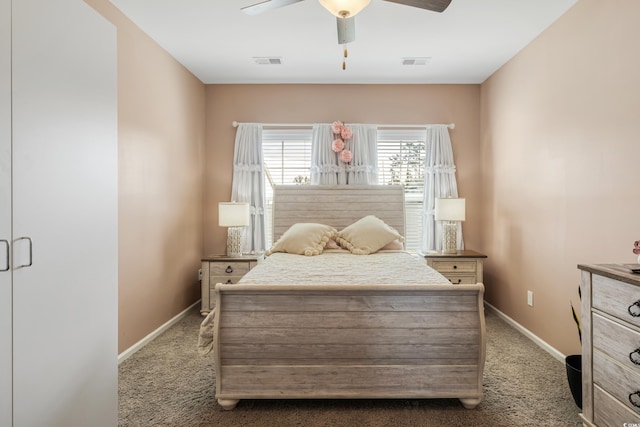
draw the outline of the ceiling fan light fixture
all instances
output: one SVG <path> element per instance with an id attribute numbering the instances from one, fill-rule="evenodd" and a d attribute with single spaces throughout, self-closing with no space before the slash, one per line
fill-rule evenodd
<path id="1" fill-rule="evenodd" d="M 353 17 L 367 6 L 368 6 L 371 0 L 319 0 L 320 4 L 325 8 L 331 13 L 337 17 Z"/>

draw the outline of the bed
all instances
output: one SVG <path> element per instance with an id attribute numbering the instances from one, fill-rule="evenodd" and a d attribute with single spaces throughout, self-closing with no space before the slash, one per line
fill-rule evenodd
<path id="1" fill-rule="evenodd" d="M 216 311 L 212 318 L 217 401 L 225 409 L 233 409 L 240 399 L 337 398 L 458 398 L 465 408 L 474 408 L 482 400 L 482 382 L 485 357 L 485 327 L 483 307 L 483 284 L 453 285 L 419 258 L 404 251 L 383 250 L 367 255 L 355 255 L 343 250 L 326 250 L 315 257 L 274 252 L 234 285 L 216 284 Z M 401 186 L 279 186 L 274 193 L 274 241 L 296 223 L 320 223 L 342 229 L 368 215 L 374 215 L 404 235 L 404 192 Z"/>

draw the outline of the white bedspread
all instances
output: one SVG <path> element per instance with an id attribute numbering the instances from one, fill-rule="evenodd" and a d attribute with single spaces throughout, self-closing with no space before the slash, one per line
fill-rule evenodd
<path id="1" fill-rule="evenodd" d="M 446 284 L 450 283 L 445 277 L 435 270 L 427 266 L 424 260 L 403 251 L 383 251 L 368 255 L 354 255 L 344 250 L 329 250 L 318 256 L 307 256 L 282 253 L 274 253 L 261 262 L 238 282 L 244 284 L 268 284 L 272 285 L 283 284 L 303 284 L 316 285 L 339 284 Z"/>

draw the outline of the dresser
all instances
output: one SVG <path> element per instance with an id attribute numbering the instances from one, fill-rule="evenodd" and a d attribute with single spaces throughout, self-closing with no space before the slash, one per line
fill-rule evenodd
<path id="1" fill-rule="evenodd" d="M 215 287 L 216 283 L 232 284 L 236 283 L 262 259 L 262 255 L 250 255 L 234 257 L 223 255 L 212 255 L 202 259 L 201 306 L 201 315 L 207 315 L 215 306 Z"/>
<path id="2" fill-rule="evenodd" d="M 625 426 L 640 425 L 640 275 L 632 273 L 628 266 L 617 264 L 600 264 L 598 265 L 577 265 L 581 272 L 581 289 L 582 293 L 581 312 L 582 336 L 582 391 L 583 405 L 581 417 L 586 426 Z"/>
<path id="3" fill-rule="evenodd" d="M 428 266 L 432 267 L 446 277 L 452 284 L 470 284 L 483 283 L 483 260 L 488 257 L 481 253 L 471 250 L 461 250 L 454 253 L 443 253 L 439 251 L 429 252 L 423 253 L 419 252 L 418 254 L 424 257 Z"/>

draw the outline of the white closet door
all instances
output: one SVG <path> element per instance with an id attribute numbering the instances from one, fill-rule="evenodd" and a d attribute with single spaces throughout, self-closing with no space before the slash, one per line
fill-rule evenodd
<path id="1" fill-rule="evenodd" d="M 11 426 L 12 394 L 12 367 L 11 363 L 12 353 L 12 288 L 11 271 L 7 269 L 8 244 L 11 240 L 11 25 L 11 0 L 0 0 L 0 271 L 0 315 L 0 426 Z"/>
<path id="2" fill-rule="evenodd" d="M 117 426 L 117 135 L 116 32 L 114 27 L 81 0 L 14 0 L 12 14 L 13 84 L 13 236 L 14 240 L 13 309 L 14 426 Z"/>

